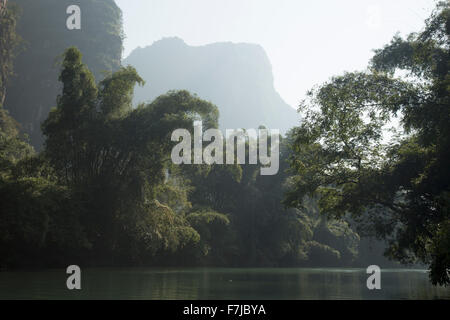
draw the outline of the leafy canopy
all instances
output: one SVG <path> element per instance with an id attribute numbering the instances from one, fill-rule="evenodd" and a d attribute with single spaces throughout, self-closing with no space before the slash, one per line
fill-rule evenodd
<path id="1" fill-rule="evenodd" d="M 423 32 L 411 34 L 406 40 L 396 36 L 390 44 L 375 52 L 368 71 L 349 73 L 339 76 L 311 91 L 300 107 L 305 116 L 302 125 L 294 130 L 294 142 L 292 146 L 291 168 L 294 174 L 290 182 L 292 187 L 284 202 L 293 207 L 302 207 L 306 195 L 318 194 L 321 211 L 327 215 L 343 217 L 350 213 L 356 219 L 364 217 L 361 229 L 372 232 L 389 241 L 388 255 L 403 262 L 421 261 L 429 264 L 431 281 L 435 284 L 450 284 L 450 213 L 449 206 L 450 186 L 450 75 L 449 71 L 450 61 L 450 6 L 448 2 L 441 2 L 427 22 Z M 388 128 L 396 118 L 403 133 L 390 136 L 390 142 L 386 142 Z M 400 77 L 398 71 L 402 71 L 406 76 Z"/>

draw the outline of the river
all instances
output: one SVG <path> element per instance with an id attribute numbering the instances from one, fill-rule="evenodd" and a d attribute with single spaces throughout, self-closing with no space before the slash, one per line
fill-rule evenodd
<path id="1" fill-rule="evenodd" d="M 171 268 L 167 269 L 143 268 L 123 268 L 109 269 L 100 268 L 96 269 L 81 269 L 81 290 L 67 290 L 66 285 L 67 276 L 64 270 L 21 271 L 13 272 L 8 271 L 0 272 L 0 299 L 171 299 L 216 299 L 225 300 L 248 299 L 256 300 L 277 299 L 450 299 L 450 288 L 435 287 L 430 284 L 426 270 L 398 269 L 383 269 L 381 273 L 381 290 L 369 290 L 366 286 L 366 281 L 369 275 L 362 269 L 314 268 L 185 268 L 181 269 Z"/>

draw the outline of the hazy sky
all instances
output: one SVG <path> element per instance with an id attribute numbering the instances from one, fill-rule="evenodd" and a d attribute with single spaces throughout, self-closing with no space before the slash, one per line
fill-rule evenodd
<path id="1" fill-rule="evenodd" d="M 164 37 L 176 36 L 181 38 L 189 45 L 202 45 L 215 42 L 243 42 L 260 44 L 265 50 L 271 62 L 275 80 L 275 87 L 287 103 L 295 108 L 308 89 L 327 80 L 332 76 L 343 72 L 365 69 L 373 51 L 387 43 L 397 31 L 404 35 L 421 29 L 425 20 L 434 6 L 434 0 L 286 0 L 115 0 L 123 11 L 125 34 L 125 57 L 138 46 L 144 47 Z"/>

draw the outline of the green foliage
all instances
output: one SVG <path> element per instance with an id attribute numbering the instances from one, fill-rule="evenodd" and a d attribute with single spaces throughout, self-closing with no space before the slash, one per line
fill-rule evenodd
<path id="1" fill-rule="evenodd" d="M 81 218 L 86 227 L 88 237 L 93 245 L 93 250 L 102 262 L 113 263 L 118 259 L 122 261 L 145 261 L 156 254 L 181 250 L 189 243 L 198 243 L 198 234 L 185 221 L 181 213 L 189 207 L 186 194 L 182 199 L 183 177 L 177 179 L 175 175 L 166 179 L 167 165 L 172 145 L 170 137 L 173 130 L 180 127 L 191 128 L 193 120 L 200 115 L 206 124 L 217 125 L 217 107 L 184 91 L 172 92 L 160 97 L 148 105 L 142 105 L 135 109 L 131 109 L 132 88 L 143 81 L 132 67 L 122 68 L 96 85 L 90 72 L 81 61 L 81 53 L 75 48 L 69 48 L 65 54 L 60 79 L 63 85 L 62 95 L 58 97 L 58 105 L 43 124 L 43 131 L 47 138 L 45 144 L 45 155 L 56 172 L 60 183 L 68 186 L 78 194 L 85 210 Z M 157 197 L 167 200 L 167 204 L 177 205 L 175 214 L 169 207 L 152 202 Z"/>
<path id="2" fill-rule="evenodd" d="M 43 139 L 39 126 L 47 117 L 49 112 L 56 104 L 55 98 L 61 89 L 58 78 L 60 57 L 68 47 L 75 46 L 84 53 L 84 60 L 98 80 L 103 79 L 105 73 L 109 74 L 119 69 L 122 53 L 123 32 L 121 11 L 113 0 L 85 0 L 81 1 L 63 0 L 41 0 L 37 1 L 23 0 L 8 0 L 19 7 L 21 14 L 17 22 L 17 32 L 23 40 L 23 48 L 15 61 L 15 76 L 10 80 L 5 106 L 14 118 L 22 124 L 22 130 L 30 136 L 31 143 L 38 150 L 42 149 Z M 70 6 L 78 3 L 82 10 L 81 30 L 67 30 L 66 25 L 66 9 Z"/>
<path id="3" fill-rule="evenodd" d="M 105 79 L 100 84 L 101 89 L 99 99 L 101 100 L 102 112 L 108 119 L 121 117 L 132 110 L 132 101 L 133 91 L 136 83 L 143 85 L 144 81 L 139 77 L 134 68 L 129 66 L 119 70 Z"/>
<path id="4" fill-rule="evenodd" d="M 194 188 L 190 185 L 190 181 L 182 174 L 178 168 L 174 166 L 170 168 L 167 172 L 165 182 L 157 186 L 156 193 L 156 199 L 161 202 L 169 206 L 172 210 L 178 214 L 183 215 L 190 211 L 192 208 L 192 204 L 189 200 L 189 196 Z"/>
<path id="5" fill-rule="evenodd" d="M 176 214 L 168 207 L 155 200 L 149 203 L 143 204 L 142 208 L 145 215 L 138 223 L 136 230 L 136 242 L 139 246 L 143 246 L 142 251 L 151 257 L 160 252 L 169 251 L 173 253 L 186 247 L 196 245 L 200 240 L 200 235 L 184 220 L 182 216 Z M 138 258 L 142 259 L 142 256 Z"/>
<path id="6" fill-rule="evenodd" d="M 187 220 L 200 234 L 200 244 L 201 254 L 198 260 L 208 264 L 259 266 L 287 266 L 320 265 L 321 261 L 314 255 L 309 258 L 307 252 L 308 248 L 307 243 L 315 239 L 320 243 L 327 240 L 319 233 L 316 203 L 312 199 L 307 210 L 285 209 L 282 202 L 285 189 L 291 187 L 285 183 L 288 176 L 285 171 L 288 167 L 287 160 L 290 154 L 289 144 L 291 137 L 282 140 L 280 152 L 280 171 L 278 175 L 270 176 L 260 176 L 258 165 L 227 165 L 197 166 L 193 165 L 181 166 L 182 172 L 191 186 L 188 198 L 193 207 L 193 212 L 187 216 Z M 358 252 L 359 237 L 346 224 L 335 222 L 331 228 L 335 234 L 330 241 L 342 258 L 336 260 L 342 265 L 352 265 Z M 226 213 L 229 218 L 229 226 L 221 231 L 211 232 L 212 217 L 217 218 L 215 211 Z M 220 249 L 221 255 L 216 254 Z"/>
<path id="7" fill-rule="evenodd" d="M 358 255 L 360 236 L 350 228 L 348 224 L 344 221 L 335 220 L 333 221 L 326 221 L 325 219 L 321 219 L 315 229 L 314 234 L 314 240 L 318 241 L 323 244 L 328 246 L 339 253 L 339 258 L 341 264 L 344 263 L 354 262 Z"/>
<path id="8" fill-rule="evenodd" d="M 200 241 L 199 246 L 201 255 L 200 259 L 215 264 L 224 265 L 231 257 L 233 253 L 232 243 L 233 237 L 230 231 L 230 220 L 226 215 L 211 211 L 205 211 L 201 212 L 194 212 L 189 214 L 186 219 L 189 223 L 200 235 Z M 207 259 L 202 259 L 204 255 Z"/>
<path id="9" fill-rule="evenodd" d="M 326 227 L 325 237 L 319 228 L 316 204 L 311 200 L 304 210 L 286 209 L 281 203 L 286 185 L 290 137 L 282 141 L 280 175 L 260 177 L 258 165 L 193 165 L 173 166 L 169 157 L 173 144 L 170 137 L 175 128 L 192 128 L 193 120 L 202 119 L 205 129 L 217 127 L 218 113 L 216 106 L 184 91 L 169 92 L 148 104 L 131 109 L 132 87 L 143 81 L 132 67 L 121 68 L 96 85 L 91 71 L 83 64 L 81 53 L 73 47 L 66 50 L 59 79 L 62 83 L 62 91 L 57 100 L 57 105 L 42 126 L 46 139 L 44 151 L 36 155 L 19 135 L 15 122 L 6 112 L 2 112 L 2 133 L 11 143 L 4 145 L 1 157 L 7 164 L 2 171 L 0 194 L 5 204 L 2 229 L 7 230 L 0 246 L 8 258 L 0 262 L 8 266 L 28 265 L 36 253 L 42 256 L 38 263 L 44 265 L 57 265 L 70 258 L 92 265 L 144 264 L 149 265 L 176 264 L 285 266 L 296 265 L 313 265 L 322 263 L 323 257 L 331 254 L 341 264 L 352 263 L 354 257 L 356 238 L 346 225 L 336 223 Z M 321 243 L 329 238 L 330 246 Z"/>
<path id="10" fill-rule="evenodd" d="M 76 204 L 71 198 L 71 194 L 67 188 L 59 186 L 43 178 L 25 177 L 17 179 L 1 179 L 0 184 L 0 200 L 2 207 L 0 215 L 0 244 L 1 256 L 0 265 L 13 266 L 31 266 L 39 265 L 44 266 L 46 262 L 50 260 L 55 264 L 63 264 L 65 259 L 77 256 L 83 248 L 87 249 L 90 245 L 86 238 L 85 234 L 78 218 L 79 213 Z"/>
<path id="11" fill-rule="evenodd" d="M 191 182 L 194 187 L 190 195 L 190 201 L 200 208 L 212 208 L 220 212 L 230 212 L 236 209 L 236 202 L 235 200 L 239 191 L 238 187 L 242 177 L 242 168 L 238 165 L 220 165 L 204 166 L 188 165 L 183 168 L 185 174 Z"/>
<path id="12" fill-rule="evenodd" d="M 0 107 L 0 168 L 2 168 L 0 172 L 0 178 L 11 174 L 11 171 L 18 162 L 25 157 L 31 156 L 34 152 L 33 148 L 26 143 L 19 134 L 18 125 L 9 115 L 7 111 Z"/>
<path id="13" fill-rule="evenodd" d="M 450 223 L 448 219 L 438 226 L 429 249 L 433 256 L 431 263 L 430 270 L 430 276 L 433 282 L 434 283 L 444 283 L 448 282 L 448 267 L 450 264 Z M 449 197 L 447 193 L 446 198 L 447 206 L 447 210 L 449 210 Z"/>
<path id="14" fill-rule="evenodd" d="M 13 60 L 16 54 L 16 50 L 20 42 L 20 37 L 16 33 L 16 27 L 19 9 L 15 6 L 7 5 L 0 13 L 0 107 L 2 107 L 6 96 L 6 87 L 8 82 L 13 74 Z"/>
<path id="15" fill-rule="evenodd" d="M 336 266 L 340 264 L 339 260 L 340 260 L 341 256 L 339 251 L 334 249 L 330 246 L 319 243 L 316 241 L 309 241 L 306 245 L 306 253 L 309 259 L 317 263 L 322 266 Z"/>
<path id="16" fill-rule="evenodd" d="M 12 97 L 8 103 L 9 109 L 32 135 L 32 141 L 37 142 L 36 125 L 45 119 L 57 93 L 56 105 L 41 126 L 45 137 L 44 150 L 37 155 L 19 132 L 16 121 L 0 108 L 0 199 L 2 206 L 0 217 L 0 265 L 13 266 L 37 265 L 56 266 L 72 258 L 88 265 L 136 265 L 191 264 L 252 266 L 352 265 L 358 253 L 359 236 L 345 222 L 325 219 L 319 215 L 318 210 L 338 216 L 352 210 L 356 212 L 368 209 L 363 195 L 392 195 L 397 190 L 391 181 L 398 181 L 413 165 L 420 170 L 435 157 L 436 147 L 424 146 L 420 137 L 401 141 L 399 150 L 384 147 L 381 143 L 383 128 L 391 114 L 402 110 L 389 107 L 404 106 L 417 97 L 417 86 L 392 77 L 385 71 L 347 74 L 312 92 L 310 98 L 316 109 L 306 113 L 305 124 L 281 140 L 280 173 L 274 176 L 261 176 L 259 165 L 185 165 L 177 167 L 170 163 L 171 133 L 178 128 L 192 129 L 193 120 L 201 119 L 205 130 L 217 127 L 219 114 L 215 106 L 186 91 L 172 91 L 134 109 L 131 104 L 134 85 L 145 83 L 132 67 L 119 67 L 121 40 L 120 10 L 108 0 L 89 0 L 84 11 L 82 32 L 53 31 L 55 21 L 46 15 L 67 3 L 61 0 L 50 10 L 50 0 L 41 2 L 17 1 L 25 10 L 18 30 L 28 42 L 28 51 L 18 58 L 18 77 L 11 86 Z M 436 253 L 437 270 L 449 260 L 446 251 L 448 226 L 440 223 L 434 242 L 427 242 L 427 249 Z M 66 50 L 61 60 L 60 85 L 56 83 L 56 70 L 50 68 L 50 61 L 69 45 L 66 40 L 82 49 L 87 65 L 83 64 L 81 52 L 73 46 Z M 397 161 L 396 171 L 389 179 L 380 173 L 380 160 L 387 155 Z M 285 190 L 291 190 L 288 200 L 297 208 L 285 208 L 282 202 Z M 296 173 L 292 178 L 287 172 L 289 158 L 294 158 Z M 440 206 L 448 208 L 448 197 L 440 196 Z M 95 81 L 103 70 L 109 71 L 99 83 Z M 411 183 L 421 184 L 427 176 L 422 176 Z M 42 19 L 42 29 L 37 29 L 35 19 Z M 99 21 L 95 22 L 88 16 L 94 14 Z M 371 102 L 381 103 L 387 107 L 381 108 Z M 48 35 L 48 41 L 42 41 L 42 34 Z M 438 279 L 442 271 L 431 274 Z M 321 197 L 310 196 L 318 190 Z"/>
<path id="17" fill-rule="evenodd" d="M 9 267 L 29 265 L 58 265 L 71 258 L 91 264 L 158 264 L 153 258 L 160 257 L 159 262 L 173 261 L 172 256 L 195 255 L 199 247 L 200 235 L 183 216 L 191 207 L 188 197 L 188 180 L 168 163 L 172 144 L 170 140 L 171 132 L 178 127 L 192 127 L 193 120 L 202 117 L 207 125 L 216 126 L 218 114 L 216 107 L 184 91 L 172 92 L 160 97 L 152 103 L 133 110 L 131 104 L 133 86 L 143 81 L 132 67 L 126 67 L 108 76 L 97 85 L 91 72 L 82 62 L 81 53 L 73 47 L 66 50 L 59 79 L 63 85 L 57 104 L 42 127 L 47 138 L 44 151 L 38 156 L 19 134 L 16 122 L 1 108 L 0 157 L 2 165 L 0 173 L 0 198 L 2 205 L 0 217 L 0 249 L 2 256 L 0 263 Z M 163 199 L 176 210 L 158 202 L 155 198 Z"/>
<path id="18" fill-rule="evenodd" d="M 449 284 L 450 267 L 447 257 L 443 252 L 447 250 L 449 211 L 445 200 L 449 192 L 450 168 L 449 95 L 449 32 L 450 10 L 448 2 L 441 2 L 426 23 L 426 27 L 422 32 L 410 35 L 406 40 L 396 37 L 384 48 L 376 51 L 369 72 L 348 73 L 339 76 L 310 92 L 308 99 L 299 107 L 305 116 L 303 124 L 295 130 L 291 165 L 294 176 L 289 180 L 292 187 L 285 200 L 286 205 L 302 208 L 305 195 L 318 195 L 321 212 L 334 217 L 343 217 L 350 213 L 356 218 L 367 217 L 365 223 L 377 236 L 389 240 L 388 256 L 404 262 L 422 261 L 430 265 L 432 283 Z M 387 127 L 396 116 L 404 132 L 387 143 L 383 140 Z M 406 71 L 407 77 L 396 77 L 398 70 Z"/>

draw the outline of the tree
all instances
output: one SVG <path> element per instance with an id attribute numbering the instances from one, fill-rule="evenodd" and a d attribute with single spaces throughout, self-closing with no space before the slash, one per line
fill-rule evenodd
<path id="1" fill-rule="evenodd" d="M 215 106 L 185 91 L 171 92 L 158 98 L 150 104 L 133 109 L 131 105 L 134 84 L 143 82 L 133 67 L 123 67 L 96 85 L 92 74 L 82 62 L 81 53 L 75 48 L 69 48 L 65 53 L 60 77 L 63 87 L 57 104 L 41 127 L 46 137 L 44 154 L 56 172 L 59 182 L 74 191 L 76 198 L 84 207 L 81 219 L 98 259 L 106 262 L 138 260 L 140 255 L 146 256 L 148 252 L 155 254 L 161 250 L 179 247 L 169 243 L 186 242 L 196 238 L 194 230 L 170 208 L 153 203 L 165 182 L 172 147 L 171 134 L 177 128 L 192 128 L 195 119 L 201 117 L 207 127 L 217 127 L 218 112 Z M 162 246 L 157 245 L 158 240 L 166 244 Z M 150 236 L 154 232 L 158 237 Z"/>
<path id="2" fill-rule="evenodd" d="M 431 281 L 435 284 L 450 284 L 449 214 L 450 148 L 449 120 L 450 95 L 449 58 L 450 10 L 448 2 L 442 2 L 427 21 L 425 29 L 419 33 L 412 34 L 405 40 L 397 36 L 384 48 L 376 51 L 368 71 L 343 74 L 309 92 L 308 98 L 299 106 L 305 117 L 301 126 L 295 129 L 291 165 L 294 175 L 291 180 L 293 188 L 287 195 L 285 202 L 290 206 L 301 207 L 306 195 L 319 194 L 320 211 L 331 216 L 343 217 L 350 212 L 354 217 L 369 216 L 364 225 L 389 242 L 388 255 L 403 262 L 421 261 L 429 264 Z M 385 143 L 387 126 L 397 117 L 404 132 L 392 137 L 391 142 Z M 396 76 L 399 69 L 407 73 L 406 77 Z"/>
<path id="3" fill-rule="evenodd" d="M 6 87 L 8 82 L 13 74 L 13 60 L 17 52 L 17 48 L 21 38 L 16 33 L 16 28 L 18 13 L 18 8 L 15 6 L 7 5 L 5 1 L 0 7 L 0 107 L 3 107 L 6 96 Z"/>
<path id="4" fill-rule="evenodd" d="M 233 246 L 235 240 L 230 229 L 230 220 L 226 215 L 211 211 L 203 211 L 190 213 L 186 218 L 189 223 L 200 235 L 199 249 L 201 256 L 198 260 L 205 261 L 210 264 L 221 265 L 225 265 L 230 263 L 236 250 Z"/>
<path id="5" fill-rule="evenodd" d="M 10 0 L 9 3 L 14 3 L 21 11 L 20 19 L 17 20 L 17 34 L 23 38 L 23 48 L 17 56 L 15 63 L 15 75 L 8 84 L 8 94 L 5 105 L 12 115 L 22 126 L 22 130 L 30 136 L 31 144 L 39 151 L 43 144 L 43 137 L 40 128 L 42 122 L 46 119 L 51 108 L 56 105 L 56 98 L 61 88 L 58 79 L 58 69 L 59 58 L 69 46 L 75 46 L 84 53 L 84 60 L 99 82 L 107 74 L 119 70 L 123 47 L 122 12 L 113 0 L 84 0 L 79 3 L 82 16 L 81 30 L 70 30 L 66 29 L 67 8 L 75 3 L 70 0 L 41 0 L 37 1 L 21 0 Z"/>

